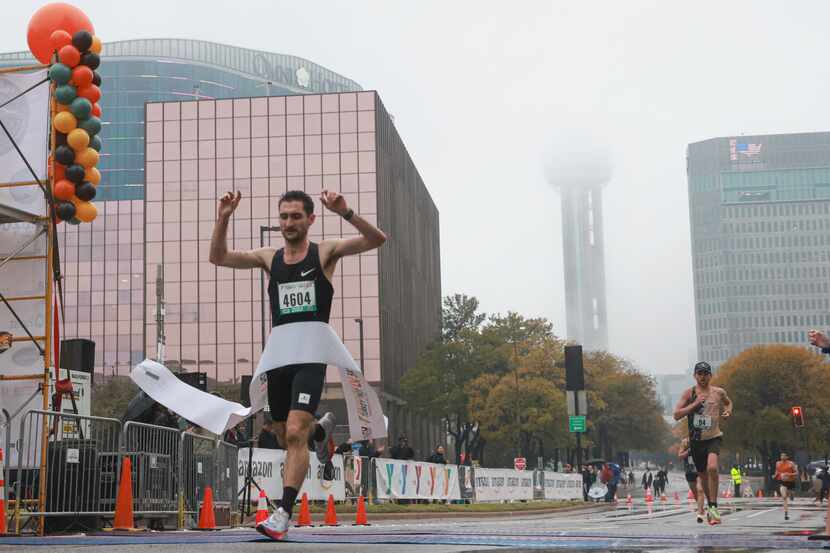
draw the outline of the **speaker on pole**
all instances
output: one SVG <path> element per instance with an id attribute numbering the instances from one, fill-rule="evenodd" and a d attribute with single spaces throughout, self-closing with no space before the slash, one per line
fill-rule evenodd
<path id="1" fill-rule="evenodd" d="M 243 406 L 250 407 L 250 384 L 252 379 L 252 375 L 241 375 L 241 381 L 240 398 Z"/>
<path id="2" fill-rule="evenodd" d="M 584 390 L 584 374 L 582 349 L 582 345 L 574 345 L 565 347 L 566 389 L 572 391 Z"/>

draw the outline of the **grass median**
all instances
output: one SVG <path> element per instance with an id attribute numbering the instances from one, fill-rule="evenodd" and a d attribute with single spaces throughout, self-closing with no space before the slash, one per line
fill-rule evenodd
<path id="1" fill-rule="evenodd" d="M 492 503 L 457 504 L 432 503 L 402 504 L 394 503 L 366 504 L 367 513 L 372 514 L 417 513 L 487 513 L 527 511 L 527 512 L 578 507 L 588 505 L 580 501 L 538 501 L 534 502 Z M 351 513 L 356 511 L 356 506 L 352 504 L 338 504 L 336 509 L 338 513 Z M 310 509 L 312 513 L 323 513 L 326 509 L 325 503 L 314 503 Z"/>

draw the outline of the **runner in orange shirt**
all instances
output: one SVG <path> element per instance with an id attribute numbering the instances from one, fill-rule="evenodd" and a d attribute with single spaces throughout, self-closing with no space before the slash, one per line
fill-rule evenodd
<path id="1" fill-rule="evenodd" d="M 788 457 L 787 453 L 781 453 L 780 458 L 781 460 L 776 463 L 776 469 L 773 479 L 780 483 L 780 492 L 783 499 L 784 509 L 784 516 L 785 520 L 789 520 L 788 511 L 789 496 L 791 491 L 794 490 L 798 475 L 798 471 L 796 466 Z"/>

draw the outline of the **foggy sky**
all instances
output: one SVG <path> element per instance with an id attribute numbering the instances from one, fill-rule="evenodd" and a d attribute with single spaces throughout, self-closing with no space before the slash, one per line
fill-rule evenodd
<path id="1" fill-rule="evenodd" d="M 515 311 L 550 318 L 558 335 L 565 334 L 564 288 L 558 192 L 547 184 L 545 169 L 551 156 L 567 156 L 569 132 L 601 137 L 613 161 L 613 175 L 605 190 L 605 226 L 610 348 L 650 373 L 688 372 L 695 348 L 694 317 L 685 158 L 687 143 L 719 136 L 828 130 L 829 61 L 830 41 L 826 28 L 830 9 L 828 2 L 619 1 L 597 2 L 378 2 L 168 1 L 114 2 L 110 0 L 73 2 L 88 14 L 103 41 L 143 38 L 187 38 L 207 40 L 304 57 L 380 92 L 440 212 L 443 293 L 474 294 L 487 312 Z M 26 49 L 26 25 L 41 1 L 4 4 L 0 52 Z"/>

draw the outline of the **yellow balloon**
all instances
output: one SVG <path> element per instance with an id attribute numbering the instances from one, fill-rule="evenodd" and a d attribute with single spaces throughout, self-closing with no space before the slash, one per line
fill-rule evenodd
<path id="1" fill-rule="evenodd" d="M 80 201 L 75 204 L 76 208 L 76 216 L 80 221 L 85 222 L 92 222 L 97 216 L 97 209 L 93 203 L 86 201 Z"/>
<path id="2" fill-rule="evenodd" d="M 84 150 L 89 146 L 90 138 L 88 133 L 84 129 L 76 128 L 69 133 L 67 137 L 67 142 L 71 148 L 77 152 Z"/>
<path id="3" fill-rule="evenodd" d="M 87 181 L 96 186 L 100 183 L 101 177 L 100 171 L 94 167 L 88 167 L 85 171 L 84 180 Z"/>
<path id="4" fill-rule="evenodd" d="M 94 166 L 98 163 L 99 159 L 99 155 L 97 151 L 90 147 L 84 148 L 86 149 L 81 150 L 76 153 L 75 162 L 81 165 L 86 168 L 90 168 Z"/>
<path id="5" fill-rule="evenodd" d="M 101 39 L 97 36 L 93 36 L 92 43 L 92 44 L 89 49 L 90 51 L 94 53 L 99 54 L 101 53 L 102 45 Z"/>
<path id="6" fill-rule="evenodd" d="M 77 121 L 73 114 L 69 112 L 58 112 L 53 119 L 53 124 L 56 130 L 63 133 L 68 134 L 77 127 Z"/>

